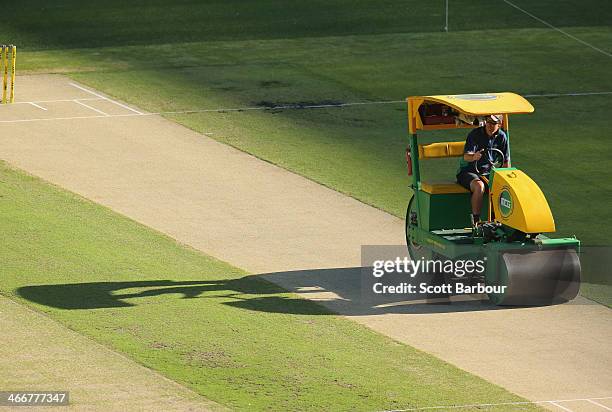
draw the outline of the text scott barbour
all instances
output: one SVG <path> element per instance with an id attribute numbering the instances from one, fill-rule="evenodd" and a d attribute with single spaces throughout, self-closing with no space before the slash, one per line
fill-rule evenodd
<path id="1" fill-rule="evenodd" d="M 374 260 L 372 267 L 372 275 L 381 281 L 373 283 L 372 289 L 375 294 L 436 294 L 440 293 L 449 294 L 470 294 L 503 293 L 506 286 L 485 286 L 484 284 L 470 285 L 459 282 L 455 283 L 430 285 L 424 282 L 418 284 L 406 282 L 402 282 L 391 285 L 383 283 L 382 277 L 386 274 L 400 274 L 407 275 L 412 279 L 418 274 L 424 274 L 431 273 L 452 275 L 457 278 L 474 275 L 479 276 L 483 274 L 485 270 L 486 258 L 477 260 L 468 259 L 462 260 L 427 260 L 423 258 L 419 260 L 411 260 L 407 257 L 402 258 L 398 257 L 392 260 Z"/>

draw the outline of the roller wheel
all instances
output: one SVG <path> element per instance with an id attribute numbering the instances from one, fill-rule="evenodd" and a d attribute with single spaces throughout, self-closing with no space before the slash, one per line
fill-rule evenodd
<path id="1" fill-rule="evenodd" d="M 489 298 L 498 305 L 518 305 L 523 306 L 556 304 L 566 302 L 575 298 L 579 292 L 581 269 L 579 258 L 575 250 L 571 249 L 554 249 L 550 250 L 520 251 L 508 251 L 499 255 L 493 271 L 487 270 L 487 284 L 507 286 L 504 293 L 489 294 Z"/>
<path id="2" fill-rule="evenodd" d="M 406 233 L 406 241 L 408 248 L 409 254 L 412 260 L 418 260 L 422 258 L 426 259 L 430 259 L 434 256 L 432 250 L 416 242 L 415 237 L 414 229 L 418 227 L 418 222 L 416 204 L 414 200 L 414 194 L 409 203 L 407 209 L 405 225 Z"/>
<path id="3" fill-rule="evenodd" d="M 419 259 L 429 260 L 440 259 L 440 256 L 438 255 L 429 248 L 416 242 L 415 238 L 414 229 L 418 227 L 416 204 L 413 196 L 408 205 L 406 216 L 406 240 L 410 257 L 413 260 L 421 260 Z M 449 282 L 444 274 L 438 273 L 429 273 L 428 275 L 420 274 L 420 280 L 430 285 L 441 285 Z M 426 296 L 426 299 L 448 298 L 448 294 L 430 294 Z"/>

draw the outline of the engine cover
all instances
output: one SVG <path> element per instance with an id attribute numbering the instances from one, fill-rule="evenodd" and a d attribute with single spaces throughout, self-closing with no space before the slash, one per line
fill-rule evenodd
<path id="1" fill-rule="evenodd" d="M 502 168 L 493 170 L 490 177 L 489 188 L 496 220 L 504 225 L 528 234 L 541 233 L 550 233 L 556 230 L 551 210 L 543 193 L 535 182 L 525 173 L 515 168 Z"/>

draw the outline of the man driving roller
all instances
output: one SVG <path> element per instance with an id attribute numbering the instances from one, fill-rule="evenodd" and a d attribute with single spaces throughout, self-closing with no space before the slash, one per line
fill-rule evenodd
<path id="1" fill-rule="evenodd" d="M 478 174 L 488 177 L 492 164 L 496 159 L 496 152 L 490 149 L 498 149 L 504 154 L 503 167 L 509 167 L 510 163 L 510 158 L 508 140 L 506 133 L 500 128 L 503 121 L 503 115 L 499 114 L 485 116 L 485 125 L 474 129 L 468 134 L 464 148 L 464 154 L 461 160 L 457 176 L 457 182 L 466 188 L 471 191 L 472 222 L 475 226 L 480 220 L 480 216 L 483 198 L 486 188 L 484 183 L 480 178 Z"/>

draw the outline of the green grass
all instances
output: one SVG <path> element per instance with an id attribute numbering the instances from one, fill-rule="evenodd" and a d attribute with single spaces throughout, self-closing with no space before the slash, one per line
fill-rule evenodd
<path id="1" fill-rule="evenodd" d="M 0 293 L 34 307 L 71 328 L 115 349 L 183 384 L 212 400 L 241 410 L 380 410 L 432 405 L 467 404 L 516 401 L 520 399 L 504 390 L 428 355 L 375 333 L 358 324 L 331 314 L 317 304 L 297 297 L 240 270 L 177 243 L 171 239 L 97 205 L 0 164 L 0 213 L 3 217 L 0 227 L 0 279 Z"/>
<path id="2" fill-rule="evenodd" d="M 440 32 L 444 25 L 444 1 L 352 0 L 289 2 L 278 0 L 261 0 L 256 2 L 243 0 L 215 1 L 181 0 L 137 0 L 128 2 L 119 0 L 96 1 L 58 0 L 51 2 L 40 0 L 22 0 L 6 4 L 2 10 L 8 17 L 3 23 L 3 41 L 15 43 L 27 48 L 70 48 L 136 44 L 149 44 L 228 40 L 316 37 L 336 35 L 421 32 Z M 450 26 L 452 30 L 474 30 L 534 27 L 534 22 L 521 13 L 500 1 L 482 0 L 455 0 L 450 3 Z M 517 4 L 547 18 L 552 24 L 560 26 L 609 26 L 610 13 L 606 0 L 591 0 L 558 2 L 553 0 L 540 0 L 535 5 L 525 0 L 515 0 Z"/>

